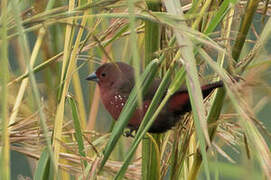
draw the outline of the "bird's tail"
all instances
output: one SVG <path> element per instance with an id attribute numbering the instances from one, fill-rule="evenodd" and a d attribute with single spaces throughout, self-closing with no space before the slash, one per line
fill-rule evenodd
<path id="1" fill-rule="evenodd" d="M 169 109 L 174 112 L 176 113 L 174 114 L 180 115 L 185 113 L 191 111 L 191 107 L 189 97 L 188 90 L 186 89 L 175 92 L 168 101 Z M 216 82 L 201 86 L 203 97 L 204 98 L 205 98 L 215 89 L 221 87 L 223 87 L 223 81 L 218 81 Z"/>
<path id="2" fill-rule="evenodd" d="M 224 85 L 223 81 L 218 81 L 213 83 L 212 83 L 205 85 L 204 85 L 201 87 L 203 96 L 203 98 L 207 97 L 214 89 L 221 87 L 225 86 Z"/>

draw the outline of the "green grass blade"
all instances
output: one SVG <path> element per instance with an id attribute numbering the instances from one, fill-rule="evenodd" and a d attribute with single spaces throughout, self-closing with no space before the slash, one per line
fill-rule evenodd
<path id="1" fill-rule="evenodd" d="M 223 101 L 226 93 L 225 88 L 221 88 L 219 89 L 218 89 L 214 99 L 213 102 L 214 102 L 208 114 L 207 121 L 209 126 L 208 130 L 209 130 L 210 139 L 213 140 L 217 127 L 218 124 L 216 123 L 220 115 L 221 110 L 223 105 Z"/>
<path id="2" fill-rule="evenodd" d="M 73 119 L 75 132 L 76 142 L 77 140 L 79 154 L 83 157 L 87 157 L 86 156 L 84 145 L 83 136 L 81 129 L 80 120 L 79 121 L 79 116 L 75 100 L 71 97 L 69 95 L 68 100 L 68 101 L 71 107 Z M 86 168 L 87 165 L 87 161 L 85 160 L 83 160 L 83 163 Z"/>
<path id="3" fill-rule="evenodd" d="M 49 170 L 50 166 L 49 165 L 50 161 L 49 159 L 50 157 L 47 149 L 45 148 L 42 153 L 38 162 L 38 164 L 35 171 L 34 176 L 34 180 L 45 180 L 49 178 Z"/>
<path id="4" fill-rule="evenodd" d="M 159 23 L 158 25 L 158 23 L 146 20 L 145 23 L 145 36 L 144 40 L 145 46 L 144 45 L 145 51 L 144 55 L 145 57 L 145 64 L 148 64 L 151 60 L 155 58 L 154 53 L 160 49 L 160 48 L 161 28 Z M 151 12 L 160 11 L 161 6 L 161 2 L 160 0 L 150 1 L 146 0 L 146 3 L 148 7 L 148 11 L 149 10 L 153 11 Z"/>
<path id="5" fill-rule="evenodd" d="M 224 0 L 220 6 L 218 12 L 217 10 L 214 16 L 210 22 L 210 23 L 207 28 L 204 32 L 204 33 L 208 35 L 210 33 L 214 31 L 215 29 L 223 19 L 227 13 L 230 8 L 237 3 L 237 0 Z"/>

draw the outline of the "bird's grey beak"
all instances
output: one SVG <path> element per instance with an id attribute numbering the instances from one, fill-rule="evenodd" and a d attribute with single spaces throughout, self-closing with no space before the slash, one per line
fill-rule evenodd
<path id="1" fill-rule="evenodd" d="M 86 80 L 98 82 L 99 80 L 95 72 L 91 73 L 86 79 Z"/>

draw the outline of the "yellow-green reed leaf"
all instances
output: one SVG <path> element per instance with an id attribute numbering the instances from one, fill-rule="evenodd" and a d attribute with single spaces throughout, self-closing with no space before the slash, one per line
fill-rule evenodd
<path id="1" fill-rule="evenodd" d="M 207 120 L 209 128 L 208 128 L 210 139 L 213 140 L 217 127 L 218 124 L 216 123 L 220 115 L 221 110 L 223 105 L 223 103 L 225 96 L 226 93 L 225 88 L 222 88 L 218 89 L 213 101 L 213 103 L 207 117 Z"/>
<path id="2" fill-rule="evenodd" d="M 78 151 L 81 156 L 86 157 L 86 155 L 84 145 L 83 137 L 82 133 L 81 128 L 79 117 L 79 116 L 75 100 L 72 97 L 68 96 L 68 101 L 71 107 L 73 119 L 75 132 L 75 135 L 78 146 Z M 87 161 L 85 160 L 83 160 L 83 163 L 86 168 L 87 165 Z"/>
<path id="3" fill-rule="evenodd" d="M 160 49 L 161 30 L 160 24 L 156 22 L 152 22 L 147 20 L 145 22 L 145 33 L 144 40 L 145 44 L 144 46 L 145 50 L 144 54 L 145 58 L 145 64 L 146 64 L 150 63 L 148 62 L 155 58 L 154 53 Z M 161 2 L 160 0 L 156 0 L 150 1 L 146 0 L 146 3 L 149 11 L 150 10 L 153 12 L 158 11 L 158 13 L 161 9 Z"/>
<path id="4" fill-rule="evenodd" d="M 125 105 L 123 108 L 121 113 L 112 131 L 112 133 L 104 151 L 104 156 L 100 165 L 100 170 L 103 168 L 111 153 L 123 131 L 126 126 L 127 126 L 128 122 L 132 116 L 137 106 L 138 92 L 137 88 L 133 88 Z M 138 86 L 140 91 L 144 93 L 148 88 L 154 77 L 157 71 L 160 64 L 159 60 L 154 60 L 150 62 L 150 63 L 146 68 L 146 70 L 145 70 L 140 78 L 139 84 Z"/>
<path id="5" fill-rule="evenodd" d="M 71 40 L 73 36 L 73 32 L 72 34 L 73 29 L 74 28 L 69 25 L 66 26 L 65 40 L 64 49 L 63 60 L 61 76 L 61 85 L 58 91 L 58 102 L 54 124 L 53 144 L 54 150 L 54 158 L 57 164 L 56 169 L 57 173 L 58 171 L 58 166 L 60 150 L 60 142 L 56 139 L 62 140 L 62 133 L 64 116 L 64 112 L 65 98 L 68 91 L 69 86 L 72 73 L 73 70 L 75 65 L 75 59 L 72 60 L 74 61 L 69 61 L 71 45 Z M 72 0 L 70 1 L 69 2 L 69 10 L 71 10 L 74 8 L 75 2 L 76 1 Z M 73 22 L 72 20 L 67 23 L 72 24 Z"/>
<path id="6" fill-rule="evenodd" d="M 84 130 L 86 127 L 86 122 L 87 120 L 84 101 L 82 91 L 80 80 L 79 76 L 78 71 L 74 71 L 76 68 L 76 63 L 75 63 L 73 76 L 72 77 L 73 86 L 74 88 L 75 96 L 77 100 L 79 108 L 78 110 L 80 117 L 80 122 Z M 73 49 L 71 54 L 70 61 L 75 61 L 75 60 L 77 56 L 78 52 L 80 52 L 80 41 L 81 41 L 84 30 L 83 28 L 80 28 L 77 34 Z M 88 19 L 86 17 L 88 11 L 86 11 L 83 13 L 83 17 L 80 26 L 83 27 L 86 25 Z M 81 4 L 83 3 L 82 1 Z"/>
<path id="7" fill-rule="evenodd" d="M 47 180 L 49 177 L 49 170 L 50 166 L 49 165 L 50 161 L 49 158 L 50 158 L 47 148 L 45 148 L 42 153 L 39 160 L 34 174 L 34 178 L 32 179 L 37 180 Z"/>
<path id="8" fill-rule="evenodd" d="M 55 0 L 49 0 L 46 7 L 46 10 L 49 10 L 53 8 L 55 4 Z"/>
<path id="9" fill-rule="evenodd" d="M 52 15 L 44 19 L 38 20 L 36 20 L 40 23 L 33 23 L 33 25 L 28 27 L 24 29 L 24 33 L 29 32 L 31 32 L 41 28 L 42 27 L 47 27 L 55 24 L 62 23 L 68 24 L 71 25 L 66 21 L 79 20 L 80 20 L 84 18 L 90 19 L 97 18 L 124 18 L 129 19 L 130 17 L 129 13 L 101 13 L 93 14 L 81 15 L 77 15 L 80 14 L 76 11 L 67 11 L 69 12 L 61 13 L 55 13 L 57 14 L 52 13 Z M 136 13 L 135 11 L 134 16 L 136 19 L 147 20 L 153 22 L 155 22 L 161 24 L 161 22 L 165 24 L 177 24 L 182 21 L 184 21 L 184 18 L 179 18 L 178 16 L 174 16 L 170 14 L 162 12 L 152 12 L 152 16 L 148 13 L 144 12 Z M 8 37 L 9 39 L 14 37 L 18 35 L 18 32 L 12 32 Z M 88 27 L 80 27 L 86 29 L 88 30 Z"/>
<path id="10" fill-rule="evenodd" d="M 87 120 L 84 101 L 82 89 L 80 79 L 78 72 L 79 71 L 74 71 L 72 80 L 75 94 L 76 100 L 77 98 L 78 106 L 79 106 L 78 111 L 80 118 L 81 119 L 79 119 L 83 129 L 87 128 L 86 127 L 86 122 Z"/>
<path id="11" fill-rule="evenodd" d="M 98 1 L 92 1 L 85 4 L 81 6 L 76 8 L 75 10 L 77 11 L 78 10 L 85 10 L 91 8 L 104 8 L 108 5 L 111 5 L 119 1 L 120 0 L 100 0 Z"/>
<path id="12" fill-rule="evenodd" d="M 172 94 L 171 95 L 177 91 L 177 89 L 178 91 L 180 87 L 183 82 L 182 80 L 183 78 L 183 73 L 185 73 L 183 68 L 177 72 L 175 78 L 170 85 L 168 89 L 168 93 Z M 178 60 L 179 60 L 181 56 L 181 52 L 179 51 L 178 51 L 175 56 L 175 59 Z"/>
<path id="13" fill-rule="evenodd" d="M 138 93 L 138 102 L 140 106 L 142 103 L 142 95 L 140 89 L 139 91 L 140 77 L 140 57 L 138 51 L 138 41 L 136 31 L 136 20 L 134 2 L 132 1 L 128 1 L 128 12 L 129 18 L 128 16 L 129 24 L 129 28 L 131 32 L 130 35 L 130 43 L 132 54 L 133 65 L 135 69 L 134 74 L 135 72 L 135 88 L 137 89 Z"/>
<path id="14" fill-rule="evenodd" d="M 205 116 L 203 100 L 197 70 L 195 59 L 193 52 L 193 46 L 191 40 L 186 37 L 183 33 L 174 29 L 175 34 L 180 48 L 181 46 L 183 63 L 186 70 L 186 80 L 191 104 L 194 122 L 201 152 L 202 154 L 204 165 L 205 174 L 208 180 L 210 179 L 210 176 L 208 168 L 208 163 L 206 151 L 206 142 L 210 145 L 210 141 L 208 133 L 206 116 Z M 183 16 L 179 2 L 171 0 L 165 2 L 165 4 L 167 11 L 173 14 Z M 182 23 L 183 26 L 186 26 L 185 23 Z"/>
<path id="15" fill-rule="evenodd" d="M 8 1 L 6 0 L 2 0 L 1 3 L 1 24 L 0 29 L 1 45 L 0 50 L 1 54 L 0 67 L 0 82 L 1 90 L 0 88 L 1 93 L 0 97 L 1 97 L 0 109 L 1 131 L 1 151 L 0 168 L 1 166 L 0 175 L 1 179 L 5 180 L 9 180 L 10 178 L 10 148 L 9 131 L 8 127 L 9 123 L 8 112 L 8 88 L 7 84 L 9 79 L 9 72 L 8 51 L 7 26 L 8 24 L 8 13 L 7 9 L 8 5 Z"/>
<path id="16" fill-rule="evenodd" d="M 161 165 L 161 154 L 159 150 L 159 145 L 160 139 L 162 134 L 152 134 L 146 133 L 147 136 L 144 136 L 147 138 L 143 138 L 142 143 L 142 165 L 141 169 L 142 175 L 142 179 L 147 179 L 145 180 L 151 179 L 155 180 L 156 179 L 161 179 L 161 173 L 160 175 Z"/>
<path id="17" fill-rule="evenodd" d="M 212 1 L 213 0 L 208 0 L 204 1 L 204 2 L 201 8 L 200 7 L 200 11 L 197 18 L 196 19 L 193 23 L 192 26 L 193 29 L 197 29 L 200 22 L 201 22 L 202 18 L 207 10 L 207 9 L 210 5 Z"/>
<path id="18" fill-rule="evenodd" d="M 96 14 L 78 15 L 78 12 L 72 12 L 71 10 L 71 12 L 63 14 L 64 15 L 58 14 L 53 16 L 49 18 L 49 17 L 41 21 L 42 25 L 39 21 L 39 24 L 34 23 L 34 25 L 30 26 L 25 29 L 24 28 L 24 33 L 29 32 L 31 32 L 41 28 L 42 27 L 48 27 L 55 24 L 62 23 L 72 25 L 67 22 L 67 21 L 80 20 L 84 18 L 90 19 L 97 18 L 124 18 L 129 19 L 130 17 L 129 13 L 100 13 Z M 146 20 L 153 22 L 166 24 L 170 24 L 174 26 L 173 24 L 177 24 L 185 19 L 181 19 L 176 16 L 171 15 L 166 13 L 158 12 L 152 12 L 152 16 L 151 14 L 144 12 L 140 12 L 142 13 L 134 13 L 134 15 L 135 19 Z M 14 37 L 18 35 L 18 32 L 12 32 L 8 37 L 9 39 Z M 87 30 L 88 30 L 88 27 L 80 27 Z M 75 24 L 74 26 L 79 26 Z"/>

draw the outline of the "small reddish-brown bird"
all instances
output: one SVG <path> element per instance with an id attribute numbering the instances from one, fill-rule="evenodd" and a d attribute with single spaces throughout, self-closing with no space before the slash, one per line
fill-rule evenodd
<path id="1" fill-rule="evenodd" d="M 134 78 L 134 69 L 129 65 L 120 61 L 115 63 L 106 63 L 101 66 L 93 73 L 89 75 L 86 79 L 97 82 L 99 87 L 102 101 L 105 107 L 115 120 L 117 120 L 128 98 L 130 93 L 134 86 L 135 81 Z M 189 96 L 187 89 L 181 89 L 173 94 L 168 101 L 150 128 L 148 132 L 155 133 L 161 133 L 166 131 L 170 129 L 180 120 L 180 116 L 186 113 L 191 111 L 191 107 L 190 103 Z M 132 130 L 137 130 L 148 108 L 155 93 L 158 88 L 161 81 L 160 79 L 155 79 L 144 96 L 143 101 L 142 107 L 138 107 L 135 111 L 133 115 L 128 124 L 128 127 Z M 222 80 L 217 82 L 202 86 L 202 93 L 204 98 L 208 96 L 215 88 L 222 87 L 223 85 Z"/>

